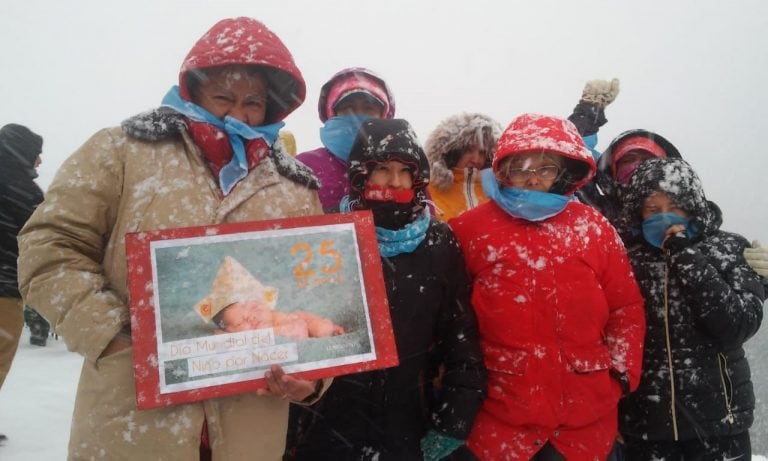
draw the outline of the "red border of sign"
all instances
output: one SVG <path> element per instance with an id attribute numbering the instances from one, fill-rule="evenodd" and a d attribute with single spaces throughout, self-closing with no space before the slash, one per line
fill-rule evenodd
<path id="1" fill-rule="evenodd" d="M 150 242 L 206 236 L 213 231 L 218 235 L 349 223 L 353 223 L 357 237 L 366 295 L 371 318 L 372 333 L 377 357 L 373 360 L 294 373 L 292 376 L 312 380 L 357 372 L 397 366 L 398 358 L 391 322 L 373 221 L 370 210 L 349 213 L 203 226 L 130 233 L 126 235 L 126 247 L 133 347 L 133 357 L 138 409 L 154 408 L 254 391 L 266 387 L 264 378 L 161 394 L 157 356 L 155 312 L 153 291 L 146 288 L 152 285 L 152 272 Z"/>

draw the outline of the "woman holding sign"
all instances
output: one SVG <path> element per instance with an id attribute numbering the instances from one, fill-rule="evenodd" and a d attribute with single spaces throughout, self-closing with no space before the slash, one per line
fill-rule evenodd
<path id="1" fill-rule="evenodd" d="M 294 407 L 298 434 L 289 443 L 288 458 L 300 460 L 353 459 L 403 460 L 438 460 L 463 444 L 485 395 L 485 374 L 475 317 L 469 302 L 469 286 L 460 249 L 448 226 L 429 216 L 425 203 L 425 190 L 429 180 L 429 165 L 410 125 L 403 119 L 374 119 L 364 122 L 351 151 L 349 162 L 350 194 L 342 203 L 342 211 L 370 209 L 373 213 L 393 327 L 400 363 L 397 367 L 338 377 L 323 399 L 311 408 Z M 428 388 L 439 366 L 444 368 L 441 390 L 433 394 Z"/>
<path id="2" fill-rule="evenodd" d="M 283 120 L 305 100 L 305 82 L 290 53 L 278 37 L 257 20 L 244 17 L 219 21 L 196 43 L 182 64 L 178 83 L 163 98 L 162 107 L 126 120 L 122 127 L 100 130 L 62 165 L 45 199 L 21 233 L 19 275 L 22 296 L 52 323 L 69 348 L 85 357 L 75 405 L 69 448 L 70 459 L 137 459 L 191 460 L 199 457 L 201 433 L 206 421 L 214 459 L 279 459 L 283 451 L 288 414 L 288 400 L 301 401 L 322 391 L 315 383 L 293 379 L 276 369 L 269 382 L 275 395 L 245 394 L 141 411 L 137 410 L 132 361 L 126 270 L 125 234 L 133 232 L 322 214 L 314 176 L 287 154 L 277 136 Z"/>

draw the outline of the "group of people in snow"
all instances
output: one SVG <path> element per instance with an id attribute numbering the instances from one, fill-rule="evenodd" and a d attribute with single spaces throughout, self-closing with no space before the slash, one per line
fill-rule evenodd
<path id="1" fill-rule="evenodd" d="M 719 230 L 723 219 L 717 206 L 706 199 L 700 180 L 670 142 L 652 132 L 636 130 L 620 135 L 602 156 L 594 151 L 597 130 L 606 122 L 604 111 L 618 93 L 618 81 L 590 81 L 569 119 L 535 114 L 517 115 L 506 128 L 482 113 L 461 113 L 444 119 L 422 145 L 407 120 L 395 118 L 394 95 L 381 76 L 361 67 L 341 70 L 322 87 L 319 102 L 322 148 L 291 157 L 279 134 L 285 120 L 306 98 L 303 76 L 283 42 L 260 21 L 242 17 L 219 21 L 196 42 L 182 64 L 178 83 L 163 97 L 160 107 L 125 120 L 120 127 L 100 130 L 62 165 L 45 197 L 19 235 L 19 288 L 25 302 L 43 313 L 71 349 L 85 357 L 76 399 L 69 446 L 69 459 L 133 459 L 139 453 L 159 459 L 253 459 L 502 460 L 704 459 L 750 457 L 749 433 L 755 400 L 742 344 L 759 329 L 766 286 L 765 250 L 751 247 L 743 237 Z M 130 232 L 355 211 L 372 211 L 400 365 L 395 367 L 315 381 L 299 380 L 273 365 L 266 375 L 268 390 L 140 411 L 136 408 L 126 276 L 125 234 Z"/>

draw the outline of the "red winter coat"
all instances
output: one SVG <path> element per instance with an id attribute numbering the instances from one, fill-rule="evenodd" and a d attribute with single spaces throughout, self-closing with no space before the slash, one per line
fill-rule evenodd
<path id="1" fill-rule="evenodd" d="M 595 209 L 573 201 L 558 215 L 541 222 L 533 222 L 513 217 L 491 200 L 449 222 L 462 246 L 473 282 L 472 303 L 477 315 L 488 374 L 488 396 L 476 421 L 467 444 L 477 456 L 488 460 L 530 459 L 548 439 L 567 460 L 605 459 L 616 435 L 617 404 L 623 390 L 616 376 L 625 372 L 632 390 L 637 386 L 640 373 L 645 322 L 642 299 L 623 246 L 613 227 Z"/>

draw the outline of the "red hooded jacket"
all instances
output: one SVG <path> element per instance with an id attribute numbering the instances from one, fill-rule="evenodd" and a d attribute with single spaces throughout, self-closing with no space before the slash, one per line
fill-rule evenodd
<path id="1" fill-rule="evenodd" d="M 462 247 L 473 283 L 472 303 L 478 318 L 484 355 L 489 375 L 488 395 L 467 442 L 471 450 L 482 459 L 530 459 L 548 440 L 568 461 L 605 459 L 616 435 L 618 401 L 623 389 L 617 377 L 624 374 L 633 390 L 639 382 L 645 326 L 643 303 L 622 243 L 612 226 L 594 208 L 571 201 L 561 213 L 538 223 L 514 217 L 491 200 L 449 221 Z M 593 160 L 571 123 L 550 117 L 524 116 L 514 121 L 499 140 L 493 168 L 506 156 L 539 151 L 554 153 L 587 164 L 589 172 L 573 187 L 583 183 L 595 168 Z M 581 174 L 588 170 L 581 165 Z"/>

